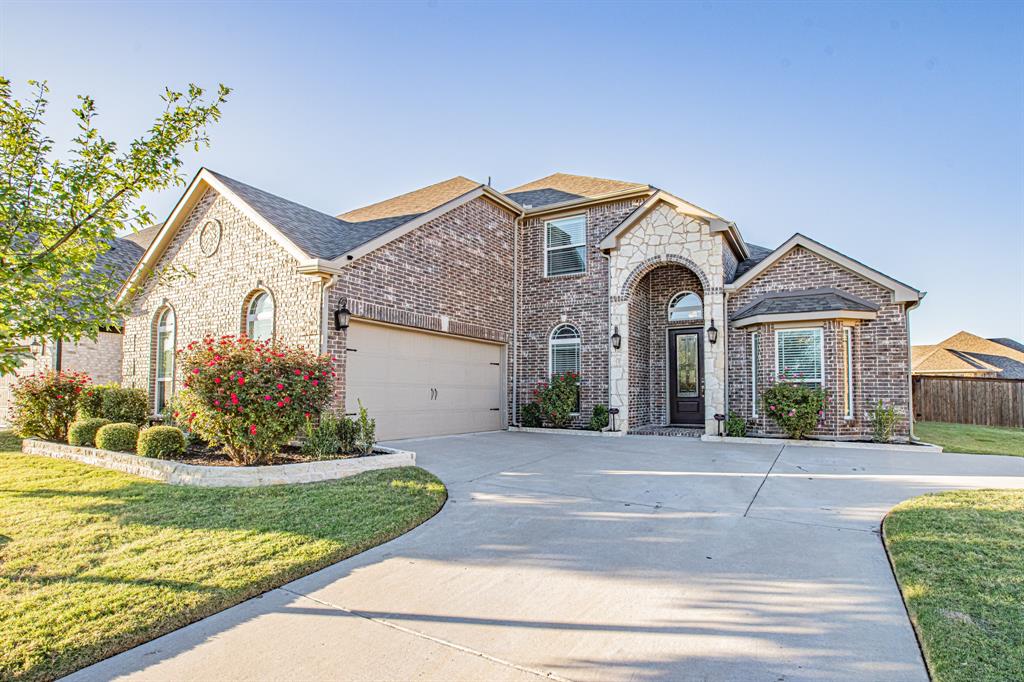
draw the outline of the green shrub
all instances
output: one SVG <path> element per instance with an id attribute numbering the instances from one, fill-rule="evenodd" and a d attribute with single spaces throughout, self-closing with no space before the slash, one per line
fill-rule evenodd
<path id="1" fill-rule="evenodd" d="M 87 388 L 90 380 L 84 373 L 47 371 L 22 377 L 12 387 L 13 400 L 11 410 L 11 422 L 15 433 L 23 437 L 34 437 L 63 443 L 66 439 L 69 425 L 74 419 L 81 393 Z"/>
<path id="2" fill-rule="evenodd" d="M 103 426 L 97 431 L 95 440 L 97 448 L 119 452 L 131 452 L 135 450 L 139 435 L 139 427 L 135 424 L 124 422 L 120 423 L 111 423 Z"/>
<path id="3" fill-rule="evenodd" d="M 731 411 L 725 421 L 725 430 L 726 436 L 735 437 L 745 437 L 747 434 L 747 423 L 745 419 Z"/>
<path id="4" fill-rule="evenodd" d="M 305 436 L 302 446 L 302 452 L 308 456 L 324 459 L 330 458 L 339 452 L 341 441 L 339 437 L 339 419 L 329 412 L 325 412 L 320 416 L 319 423 L 311 419 L 307 419 L 305 426 Z"/>
<path id="5" fill-rule="evenodd" d="M 306 350 L 242 337 L 225 336 L 218 340 L 211 337 L 189 344 L 179 358 L 185 378 L 177 403 L 179 415 L 198 436 L 213 446 L 221 446 L 235 464 L 246 465 L 265 464 L 303 428 L 307 419 L 320 413 L 332 395 L 334 373 L 330 356 L 318 356 Z"/>
<path id="6" fill-rule="evenodd" d="M 141 389 L 123 387 L 117 384 L 104 384 L 87 388 L 82 394 L 78 407 L 78 418 L 104 418 L 114 422 L 128 422 L 142 425 L 146 424 L 148 413 L 148 400 L 146 392 Z"/>
<path id="7" fill-rule="evenodd" d="M 161 459 L 181 459 L 185 454 L 187 445 L 184 433 L 175 426 L 159 425 L 143 429 L 138 436 L 136 451 L 139 456 Z"/>
<path id="8" fill-rule="evenodd" d="M 357 449 L 357 443 L 359 436 L 359 425 L 355 420 L 346 415 L 342 415 L 337 419 L 336 430 L 336 434 L 338 441 L 338 451 L 342 453 L 349 454 L 356 453 Z"/>
<path id="9" fill-rule="evenodd" d="M 97 432 L 101 427 L 111 423 L 110 420 L 99 418 L 89 418 L 85 419 L 79 419 L 71 424 L 68 431 L 68 444 L 76 446 L 86 446 L 90 447 L 95 446 Z"/>
<path id="10" fill-rule="evenodd" d="M 538 428 L 543 425 L 542 411 L 539 404 L 535 402 L 531 402 L 524 405 L 521 410 L 521 423 L 523 427 Z"/>
<path id="11" fill-rule="evenodd" d="M 877 404 L 870 412 L 870 420 L 872 427 L 872 439 L 874 442 L 885 443 L 891 442 L 896 424 L 898 420 L 898 415 L 895 406 L 885 407 L 880 399 Z"/>
<path id="12" fill-rule="evenodd" d="M 374 419 L 369 418 L 366 408 L 358 400 L 359 408 L 359 413 L 356 423 L 358 427 L 358 434 L 356 440 L 356 451 L 361 454 L 368 454 L 372 453 L 375 443 L 375 431 L 376 425 Z"/>
<path id="13" fill-rule="evenodd" d="M 609 422 L 609 414 L 607 406 L 599 404 L 594 406 L 592 414 L 588 426 L 589 430 L 600 431 L 607 427 Z"/>
<path id="14" fill-rule="evenodd" d="M 778 376 L 775 382 L 762 392 L 762 400 L 764 412 L 771 419 L 786 433 L 789 438 L 798 439 L 804 438 L 816 428 L 819 422 L 823 418 L 826 407 L 826 393 L 823 389 L 813 384 L 794 381 L 785 373 Z"/>
<path id="15" fill-rule="evenodd" d="M 550 383 L 540 382 L 534 392 L 536 400 L 540 407 L 543 418 L 550 422 L 554 428 L 563 428 L 567 426 L 577 407 L 579 396 L 579 378 L 577 373 L 570 372 L 553 375 Z"/>

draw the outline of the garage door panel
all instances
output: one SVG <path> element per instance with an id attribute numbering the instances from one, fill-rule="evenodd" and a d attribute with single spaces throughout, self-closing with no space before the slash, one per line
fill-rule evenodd
<path id="1" fill-rule="evenodd" d="M 359 399 L 377 422 L 378 436 L 381 440 L 501 429 L 503 426 L 502 408 L 504 384 L 500 363 L 502 346 L 453 337 L 354 321 L 349 328 L 346 376 L 346 412 L 356 412 Z"/>

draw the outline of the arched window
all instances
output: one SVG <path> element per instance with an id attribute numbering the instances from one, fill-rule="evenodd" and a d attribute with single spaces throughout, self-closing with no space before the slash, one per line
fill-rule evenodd
<path id="1" fill-rule="evenodd" d="M 246 321 L 245 330 L 248 337 L 257 340 L 269 340 L 273 337 L 274 327 L 274 304 L 269 292 L 261 291 L 252 296 L 246 311 Z"/>
<path id="2" fill-rule="evenodd" d="M 154 411 L 158 414 L 163 410 L 174 391 L 175 335 L 175 314 L 172 308 L 167 307 L 159 315 L 155 330 L 155 347 L 154 402 Z"/>
<path id="3" fill-rule="evenodd" d="M 696 320 L 701 320 L 703 317 L 703 308 L 701 298 L 696 294 L 692 292 L 680 292 L 671 299 L 668 310 L 668 318 L 669 322 Z"/>
<path id="4" fill-rule="evenodd" d="M 549 378 L 557 375 L 571 372 L 579 375 L 581 367 L 581 337 L 579 332 L 573 325 L 563 324 L 554 329 L 549 340 Z M 580 410 L 579 394 L 577 394 L 576 413 Z"/>

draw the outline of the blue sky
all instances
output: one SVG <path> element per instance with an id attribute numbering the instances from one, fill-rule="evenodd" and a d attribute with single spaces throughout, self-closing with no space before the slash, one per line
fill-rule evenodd
<path id="1" fill-rule="evenodd" d="M 0 0 L 0 70 L 26 93 L 25 79 L 47 79 L 51 87 L 51 135 L 60 142 L 73 136 L 70 108 L 78 92 L 97 99 L 103 132 L 123 142 L 144 130 L 157 111 L 163 85 L 226 83 L 235 89 L 210 149 L 188 157 L 188 175 L 202 165 L 333 214 L 459 174 L 506 188 L 557 171 L 652 183 L 736 221 L 748 241 L 774 247 L 798 230 L 929 293 L 911 319 L 915 343 L 935 342 L 962 328 L 986 336 L 1024 336 L 1024 3 L 924 4 L 617 3 L 499 4 L 432 2 L 379 4 L 261 3 L 19 3 Z M 170 191 L 146 201 L 162 219 L 179 192 Z"/>

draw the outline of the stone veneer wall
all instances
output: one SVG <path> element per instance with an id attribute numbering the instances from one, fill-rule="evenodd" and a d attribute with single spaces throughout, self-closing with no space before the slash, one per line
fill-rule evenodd
<path id="1" fill-rule="evenodd" d="M 265 289 L 273 296 L 275 338 L 285 343 L 319 351 L 321 322 L 321 279 L 296 273 L 297 261 L 265 232 L 226 199 L 211 189 L 197 203 L 158 263 L 160 270 L 170 266 L 187 267 L 194 277 L 151 278 L 134 298 L 124 328 L 123 384 L 151 391 L 155 370 L 154 327 L 157 313 L 167 306 L 174 308 L 176 319 L 175 347 L 179 349 L 207 334 L 217 336 L 242 333 L 244 320 L 243 306 L 255 289 Z M 210 220 L 218 220 L 223 228 L 219 245 L 211 255 L 204 254 L 199 244 L 199 228 Z M 180 385 L 180 372 L 174 386 Z"/>
<path id="2" fill-rule="evenodd" d="M 712 317 L 721 325 L 723 319 L 722 292 L 724 272 L 723 237 L 719 234 L 711 234 L 708 225 L 700 219 L 680 213 L 665 202 L 657 206 L 620 238 L 618 247 L 610 252 L 610 298 L 612 324 L 619 326 L 623 339 L 622 348 L 612 352 L 610 361 L 611 385 L 610 395 L 611 407 L 619 408 L 620 414 L 630 415 L 629 426 L 634 415 L 630 402 L 631 398 L 630 386 L 638 369 L 629 360 L 638 356 L 630 350 L 633 333 L 630 327 L 630 301 L 638 285 L 649 272 L 671 263 L 686 267 L 697 277 L 703 289 L 705 327 Z M 705 335 L 704 350 L 705 372 L 705 428 L 712 434 L 716 424 L 712 415 L 725 409 L 725 361 L 723 344 L 710 344 Z M 651 314 L 656 315 L 658 311 L 652 309 Z"/>
<path id="3" fill-rule="evenodd" d="M 732 294 L 729 300 L 730 316 L 765 293 L 829 287 L 834 287 L 881 305 L 876 321 L 828 321 L 787 326 L 822 326 L 825 357 L 825 380 L 832 402 L 818 435 L 842 438 L 858 438 L 870 436 L 871 428 L 867 413 L 878 400 L 896 406 L 902 416 L 895 433 L 901 438 L 908 438 L 910 398 L 907 319 L 904 304 L 893 303 L 891 292 L 801 247 L 796 247 L 744 288 Z M 752 417 L 751 368 L 751 333 L 761 331 L 759 386 L 766 386 L 775 374 L 775 330 L 781 326 L 766 324 L 742 329 L 729 328 L 729 409 L 753 422 L 755 432 L 766 434 L 780 434 L 773 422 L 761 412 L 757 420 Z M 843 370 L 844 345 L 842 330 L 847 324 L 853 329 L 853 367 L 854 407 L 852 419 L 844 419 Z"/>
<path id="4" fill-rule="evenodd" d="M 326 350 L 334 356 L 339 377 L 336 404 L 342 410 L 345 404 L 344 385 L 346 346 L 346 333 L 334 329 L 332 315 L 344 299 L 355 317 L 508 344 L 512 335 L 513 287 L 513 213 L 486 199 L 478 198 L 454 209 L 355 261 L 338 275 L 327 293 L 328 332 Z M 511 378 L 510 374 L 506 402 L 510 402 Z"/>
<path id="5" fill-rule="evenodd" d="M 531 402 L 536 384 L 549 379 L 549 338 L 554 328 L 564 323 L 573 324 L 581 333 L 581 403 L 579 416 L 573 419 L 572 426 L 581 426 L 588 422 L 595 404 L 608 405 L 608 357 L 611 332 L 608 322 L 608 260 L 597 247 L 601 239 L 642 203 L 641 199 L 602 204 L 578 211 L 528 218 L 522 221 L 520 235 L 519 368 L 519 407 Z M 545 277 L 545 220 L 581 214 L 586 213 L 587 226 L 586 273 Z M 627 325 L 622 323 L 619 333 L 628 334 Z"/>

